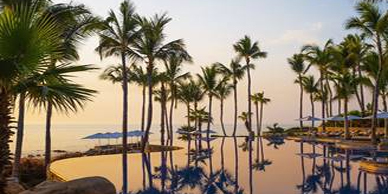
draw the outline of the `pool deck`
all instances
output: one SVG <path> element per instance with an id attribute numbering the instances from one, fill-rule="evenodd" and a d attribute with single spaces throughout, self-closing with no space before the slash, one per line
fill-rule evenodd
<path id="1" fill-rule="evenodd" d="M 316 137 L 302 136 L 298 137 L 294 136 L 290 136 L 285 139 L 292 140 L 297 142 L 316 143 L 323 143 L 332 145 L 336 147 L 336 148 L 354 150 L 371 151 L 375 151 L 377 150 L 377 146 L 368 141 L 347 140 L 344 140 L 340 138 L 320 137 Z"/>

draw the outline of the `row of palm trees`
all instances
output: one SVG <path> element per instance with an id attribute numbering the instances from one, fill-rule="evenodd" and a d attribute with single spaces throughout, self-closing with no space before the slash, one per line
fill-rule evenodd
<path id="1" fill-rule="evenodd" d="M 128 93 L 128 83 L 135 83 L 142 87 L 143 99 L 141 129 L 145 131 L 142 145 L 145 150 L 153 120 L 153 103 L 158 100 L 161 105 L 161 129 L 163 138 L 166 129 L 169 146 L 173 144 L 173 125 L 174 111 L 179 101 L 187 105 L 188 127 L 194 122 L 194 128 L 200 128 L 203 122 L 207 121 L 207 131 L 211 128 L 213 96 L 221 101 L 221 112 L 223 113 L 224 100 L 230 95 L 233 89 L 235 104 L 235 114 L 233 135 L 236 135 L 238 114 L 237 99 L 237 84 L 247 72 L 248 78 L 248 112 L 251 112 L 251 70 L 254 66 L 251 61 L 265 57 L 266 53 L 261 51 L 257 43 L 246 36 L 233 46 L 238 56 L 229 66 L 218 63 L 202 69 L 202 73 L 195 76 L 183 72 L 183 64 L 193 62 L 182 39 L 166 42 L 165 26 L 172 20 L 166 14 L 156 15 L 150 18 L 139 16 L 135 11 L 134 5 L 129 1 L 122 1 L 118 14 L 111 10 L 106 18 L 102 20 L 96 17 L 82 5 L 68 4 L 55 4 L 47 0 L 33 0 L 11 1 L 2 0 L 0 18 L 0 93 L 1 99 L 0 122 L 0 148 L 1 152 L 0 171 L 2 175 L 5 168 L 11 164 L 9 145 L 13 127 L 17 127 L 16 147 L 12 172 L 14 179 L 18 181 L 20 161 L 23 146 L 24 120 L 26 105 L 46 111 L 46 137 L 45 166 L 49 166 L 51 155 L 51 131 L 52 115 L 54 110 L 65 113 L 75 112 L 84 106 L 86 101 L 90 101 L 96 91 L 88 89 L 72 81 L 74 73 L 97 69 L 90 65 L 73 65 L 79 58 L 77 47 L 80 42 L 94 33 L 98 34 L 100 41 L 96 50 L 102 58 L 118 55 L 121 59 L 121 65 L 108 67 L 101 76 L 101 78 L 122 84 L 123 94 L 123 171 L 127 172 Z M 206 111 L 198 106 L 207 94 L 209 101 Z M 13 126 L 12 111 L 18 109 L 17 126 Z M 127 173 L 123 174 L 123 193 L 127 193 Z M 224 135 L 226 134 L 222 113 L 220 118 Z M 251 117 L 249 115 L 247 129 L 251 133 Z M 136 64 L 139 62 L 145 63 L 145 68 Z M 4 184 L 5 176 L 1 176 L 0 182 Z M 245 65 L 240 64 L 241 59 L 245 59 Z M 260 104 L 257 99 L 254 104 Z M 168 101 L 170 106 L 168 111 L 167 105 Z M 161 144 L 167 143 L 162 139 Z"/>
<path id="2" fill-rule="evenodd" d="M 388 83 L 387 54 L 387 46 L 388 14 L 380 9 L 377 4 L 366 2 L 359 2 L 355 8 L 359 16 L 348 19 L 345 25 L 346 29 L 353 29 L 359 32 L 359 34 L 348 34 L 340 43 L 336 44 L 331 40 L 328 40 L 322 48 L 316 45 L 304 45 L 300 53 L 294 55 L 287 60 L 291 68 L 297 75 L 295 82 L 299 85 L 300 91 L 300 100 L 299 117 L 303 118 L 303 97 L 304 93 L 308 93 L 311 104 L 311 116 L 314 117 L 315 109 L 314 102 L 321 101 L 321 116 L 323 119 L 322 128 L 325 132 L 325 118 L 333 116 L 334 112 L 333 103 L 336 99 L 338 110 L 336 114 L 345 116 L 345 138 L 349 140 L 350 136 L 347 116 L 349 112 L 348 104 L 352 97 L 356 97 L 357 103 L 362 116 L 366 116 L 368 114 L 373 116 L 371 125 L 372 133 L 372 142 L 377 143 L 376 131 L 377 123 L 376 116 L 380 106 L 379 100 L 382 99 L 383 110 L 387 112 L 387 89 Z M 312 74 L 308 75 L 311 66 L 316 67 L 319 73 L 319 77 L 317 80 Z M 371 105 L 366 102 L 365 88 L 372 90 L 371 100 Z M 300 127 L 303 128 L 303 122 L 300 120 Z"/>
<path id="3" fill-rule="evenodd" d="M 98 20 L 91 12 L 82 5 L 68 4 L 54 4 L 46 0 L 6 1 L 1 1 L 0 20 L 0 93 L 1 98 L 0 121 L 0 153 L 0 184 L 4 184 L 5 178 L 4 170 L 11 164 L 11 159 L 9 147 L 10 138 L 13 133 L 11 129 L 16 128 L 16 147 L 13 159 L 12 177 L 17 181 L 19 177 L 20 159 L 22 155 L 25 110 L 27 106 L 46 111 L 45 167 L 49 167 L 51 156 L 51 131 L 52 115 L 54 110 L 63 113 L 75 112 L 84 107 L 86 101 L 90 101 L 96 91 L 88 89 L 72 80 L 74 73 L 89 71 L 97 68 L 90 65 L 76 65 L 72 64 L 79 59 L 77 49 L 78 43 L 91 35 Z M 16 126 L 12 114 L 15 109 L 19 113 Z"/>
<path id="4" fill-rule="evenodd" d="M 145 134 L 142 140 L 142 150 L 144 151 L 148 142 L 150 132 L 153 121 L 153 101 L 159 101 L 161 109 L 160 119 L 161 145 L 173 145 L 174 135 L 173 129 L 174 119 L 174 111 L 180 101 L 187 107 L 187 127 L 201 130 L 202 122 L 207 122 L 207 132 L 210 130 L 213 118 L 212 114 L 213 98 L 221 100 L 221 112 L 220 119 L 224 136 L 226 132 L 223 119 L 223 111 L 224 101 L 233 89 L 235 106 L 233 135 L 236 135 L 238 114 L 237 99 L 237 84 L 247 72 L 248 82 L 248 112 L 252 112 L 251 107 L 252 103 L 251 80 L 251 71 L 254 67 L 253 60 L 266 57 L 266 53 L 259 48 L 258 42 L 254 42 L 247 36 L 238 41 L 233 47 L 238 57 L 228 66 L 218 63 L 202 68 L 200 74 L 192 75 L 183 71 L 183 65 L 192 62 L 192 58 L 187 51 L 183 40 L 179 39 L 168 42 L 166 40 L 165 28 L 171 20 L 166 14 L 159 15 L 157 14 L 149 18 L 140 16 L 136 14 L 134 5 L 129 1 L 123 1 L 120 6 L 119 12 L 110 11 L 108 17 L 104 19 L 102 27 L 98 33 L 100 41 L 96 49 L 102 58 L 117 56 L 121 57 L 121 64 L 108 67 L 100 77 L 114 83 L 121 83 L 123 91 L 123 121 L 122 125 L 123 131 L 123 193 L 127 193 L 127 155 L 127 145 L 126 136 L 128 129 L 128 84 L 134 83 L 142 87 L 142 94 L 143 98 L 141 114 L 141 129 Z M 206 95 L 208 99 L 207 111 L 199 105 Z M 248 124 L 248 132 L 252 134 L 251 124 Z M 241 59 L 245 60 L 245 65 L 240 64 Z M 251 123 L 251 116 L 246 120 Z M 165 133 L 168 137 L 165 142 Z M 140 64 L 144 64 L 143 68 Z"/>

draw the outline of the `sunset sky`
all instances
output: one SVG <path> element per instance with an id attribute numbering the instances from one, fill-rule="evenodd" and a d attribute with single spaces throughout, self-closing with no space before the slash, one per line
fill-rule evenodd
<path id="1" fill-rule="evenodd" d="M 356 1 L 350 0 L 189 0 L 134 0 L 138 14 L 146 16 L 166 12 L 173 19 L 167 27 L 166 31 L 169 40 L 181 38 L 185 40 L 189 53 L 194 57 L 194 63 L 185 65 L 184 69 L 193 73 L 198 73 L 201 66 L 209 65 L 215 62 L 228 63 L 235 55 L 232 46 L 236 41 L 246 35 L 259 42 L 261 49 L 268 52 L 268 58 L 255 61 L 256 69 L 253 73 L 253 92 L 265 91 L 265 95 L 273 101 L 265 109 L 264 121 L 268 124 L 278 122 L 282 124 L 293 124 L 298 116 L 298 105 L 299 91 L 297 86 L 293 82 L 296 76 L 290 69 L 286 59 L 300 50 L 302 44 L 313 43 L 321 44 L 331 37 L 336 43 L 350 31 L 344 30 L 344 22 L 350 17 L 356 14 L 353 8 Z M 121 120 L 121 103 L 122 93 L 119 85 L 114 86 L 110 83 L 97 79 L 102 70 L 82 75 L 76 80 L 89 87 L 99 91 L 93 102 L 88 103 L 84 111 L 81 111 L 75 115 L 55 115 L 53 123 L 90 124 L 119 124 Z M 79 64 L 95 64 L 102 69 L 111 64 L 117 64 L 119 59 L 111 58 L 100 61 L 99 57 L 94 50 L 98 44 L 98 38 L 94 36 L 86 41 L 80 48 L 81 59 Z M 76 0 L 75 3 L 83 3 L 99 16 L 105 17 L 109 9 L 117 10 L 121 0 Z M 141 93 L 137 86 L 131 84 L 129 97 L 130 105 L 130 124 L 138 124 L 140 120 Z M 246 111 L 246 83 L 244 79 L 239 86 L 239 100 L 240 111 Z M 44 123 L 44 111 L 29 112 L 27 122 L 29 124 L 37 124 Z M 226 101 L 226 123 L 232 123 L 232 97 Z M 177 124 L 184 123 L 183 105 L 177 111 L 175 120 Z M 154 123 L 159 123 L 159 104 L 155 105 Z M 219 105 L 216 101 L 214 108 L 215 117 L 218 122 Z M 305 101 L 305 114 L 310 114 L 309 102 Z M 67 0 L 54 0 L 54 2 L 71 2 Z"/>

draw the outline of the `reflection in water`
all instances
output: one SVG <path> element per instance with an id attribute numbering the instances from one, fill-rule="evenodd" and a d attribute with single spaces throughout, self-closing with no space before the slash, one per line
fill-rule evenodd
<path id="1" fill-rule="evenodd" d="M 297 185 L 297 187 L 303 194 L 312 193 L 337 194 L 385 194 L 388 190 L 388 177 L 379 175 L 371 175 L 357 169 L 353 169 L 353 173 L 357 171 L 357 184 L 352 183 L 352 175 L 351 154 L 349 150 L 344 151 L 344 159 L 335 159 L 334 154 L 337 151 L 325 145 L 321 145 L 323 159 L 321 164 L 317 164 L 317 158 L 316 149 L 318 145 L 312 143 L 312 148 L 313 154 L 306 159 L 312 160 L 312 167 L 311 173 L 306 176 L 305 166 L 304 143 L 300 143 L 300 159 L 302 175 L 302 184 Z M 368 191 L 368 177 L 372 177 L 375 177 L 375 187 L 372 191 Z M 335 189 L 334 185 L 337 180 L 339 183 Z M 339 181 L 337 177 L 339 173 Z"/>
<path id="2" fill-rule="evenodd" d="M 129 185 L 132 193 L 147 194 L 153 193 L 170 194 L 180 194 L 185 193 L 194 194 L 201 193 L 212 194 L 231 193 L 262 194 L 272 193 L 281 194 L 291 194 L 295 193 L 308 194 L 388 194 L 388 176 L 368 174 L 359 170 L 357 161 L 353 160 L 352 152 L 346 152 L 334 149 L 327 145 L 304 143 L 297 143 L 286 140 L 283 146 L 271 144 L 271 139 L 266 139 L 259 137 L 254 139 L 242 138 L 218 138 L 213 141 L 204 141 L 200 147 L 202 139 L 194 137 L 186 137 L 178 141 L 185 149 L 181 150 L 147 154 L 130 154 L 131 167 L 129 173 Z M 121 185 L 118 173 L 114 172 L 114 168 L 106 168 L 106 166 L 113 167 L 121 157 L 113 155 L 101 157 L 88 157 L 59 161 L 53 166 L 61 164 L 64 170 L 57 168 L 55 170 L 66 177 L 80 178 L 78 177 L 98 175 L 106 177 L 117 185 Z M 74 169 L 76 165 L 79 170 L 70 172 L 66 169 Z M 101 170 L 100 174 L 96 173 Z"/>

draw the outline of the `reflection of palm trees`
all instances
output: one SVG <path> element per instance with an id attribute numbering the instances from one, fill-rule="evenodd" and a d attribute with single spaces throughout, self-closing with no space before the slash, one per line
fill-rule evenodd
<path id="1" fill-rule="evenodd" d="M 249 157 L 249 181 L 250 194 L 254 193 L 253 192 L 253 174 L 252 157 L 252 153 L 253 149 L 252 144 L 252 139 L 250 138 L 248 138 L 248 142 L 246 143 L 248 143 Z"/>
<path id="2" fill-rule="evenodd" d="M 383 194 L 388 193 L 388 177 L 386 176 L 384 176 L 376 175 L 376 184 L 377 182 L 375 189 L 368 193 L 369 194 Z M 366 191 L 366 173 L 364 173 L 365 178 L 364 181 L 365 182 L 364 187 L 364 194 Z"/>
<path id="3" fill-rule="evenodd" d="M 261 160 L 256 159 L 254 163 L 252 164 L 252 168 L 257 171 L 265 171 L 266 166 L 268 166 L 272 164 L 272 161 L 268 160 L 269 159 Z"/>
<path id="4" fill-rule="evenodd" d="M 303 184 L 299 185 L 299 187 L 304 188 L 304 186 L 306 179 L 305 169 L 304 160 L 303 153 L 304 155 L 304 148 L 303 141 L 301 141 L 300 146 L 300 155 L 301 153 L 300 157 L 301 161 L 302 179 L 302 183 Z M 303 193 L 304 193 L 303 189 L 302 192 Z"/>
<path id="5" fill-rule="evenodd" d="M 239 189 L 239 179 L 238 174 L 239 176 L 238 169 L 239 164 L 238 157 L 238 146 L 237 139 L 236 137 L 232 138 L 234 139 L 234 145 L 235 161 L 235 187 L 234 192 L 235 190 L 236 194 Z"/>
<path id="6" fill-rule="evenodd" d="M 270 138 L 266 140 L 270 141 L 267 143 L 267 146 L 273 146 L 273 148 L 278 149 L 280 148 L 278 147 L 285 144 L 285 143 L 283 138 L 276 138 L 272 139 Z"/>
<path id="7" fill-rule="evenodd" d="M 265 171 L 266 166 L 268 166 L 272 164 L 272 161 L 269 160 L 264 157 L 265 156 L 264 152 L 263 141 L 262 137 L 257 137 L 257 149 L 255 162 L 252 164 L 252 168 L 257 171 Z"/>
<path id="8" fill-rule="evenodd" d="M 225 170 L 217 170 L 217 171 L 208 175 L 204 173 L 203 172 L 203 177 L 201 187 L 200 186 L 201 193 L 208 194 L 214 194 L 218 193 L 229 194 L 237 193 L 238 194 L 242 194 L 243 190 L 238 189 L 236 192 L 235 187 L 235 181 L 230 173 Z"/>

